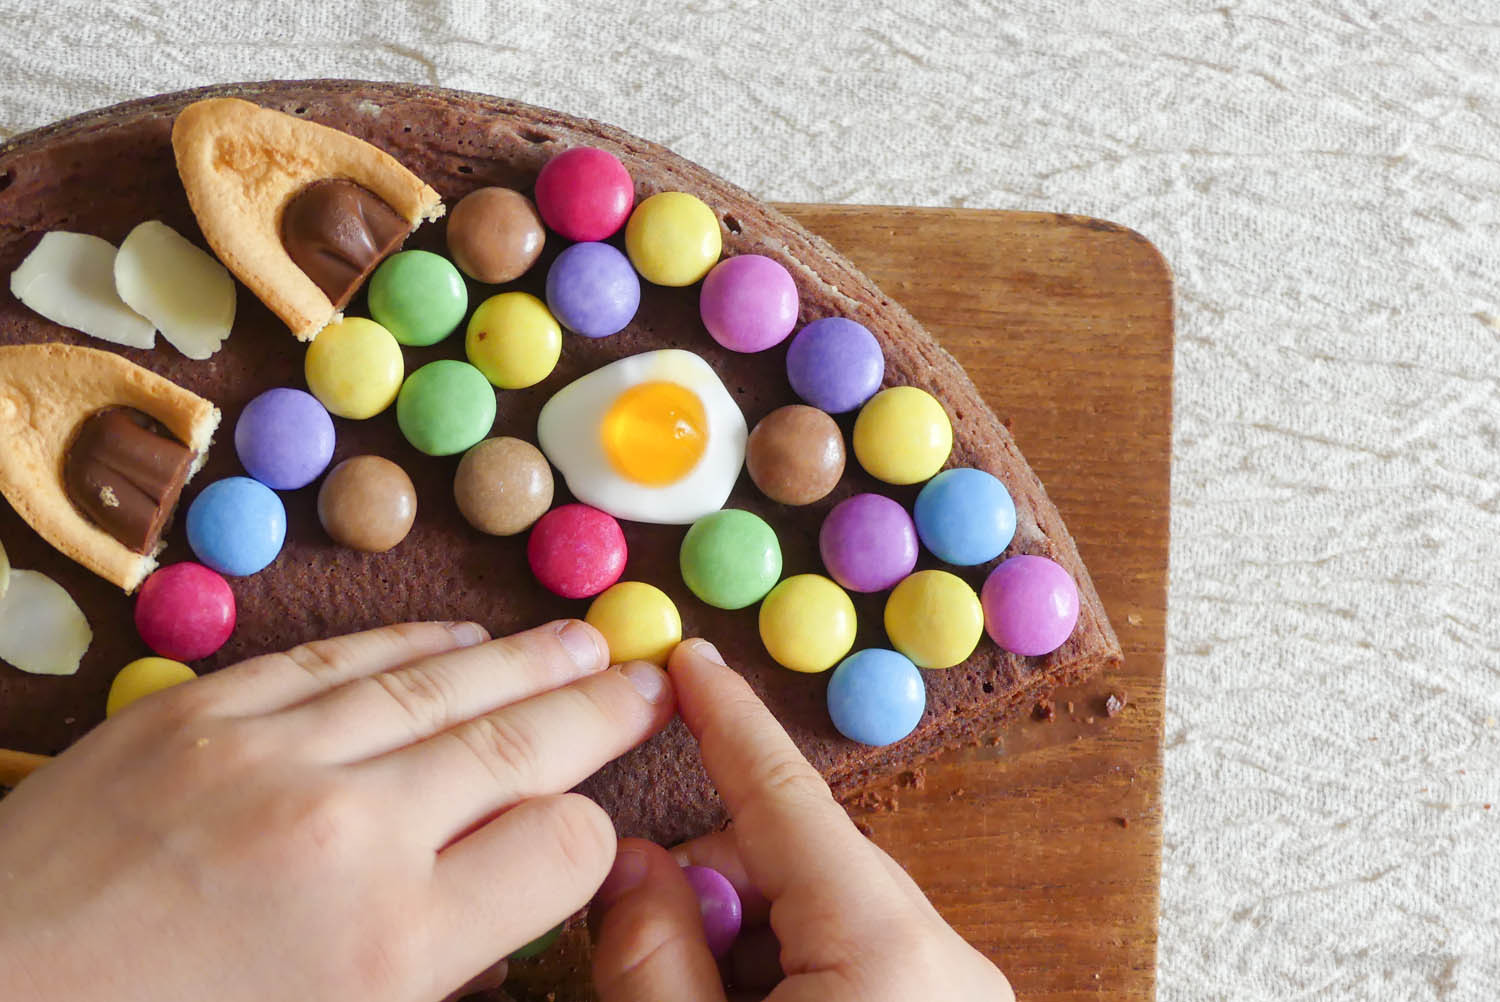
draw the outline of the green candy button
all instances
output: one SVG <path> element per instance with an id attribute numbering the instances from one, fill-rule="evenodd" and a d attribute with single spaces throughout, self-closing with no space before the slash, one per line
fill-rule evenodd
<path id="1" fill-rule="evenodd" d="M 428 455 L 441 456 L 462 453 L 488 435 L 496 416 L 496 399 L 494 390 L 481 372 L 469 363 L 449 359 L 435 361 L 421 367 L 407 377 L 397 397 L 397 422 L 403 434 L 414 447 Z"/>
<path id="2" fill-rule="evenodd" d="M 518 960 L 532 958 L 548 950 L 557 940 L 564 926 L 559 924 L 536 939 L 518 949 L 507 957 L 511 960 Z"/>
<path id="3" fill-rule="evenodd" d="M 386 259 L 376 270 L 369 283 L 368 302 L 371 317 L 389 331 L 400 344 L 408 346 L 428 346 L 443 340 L 457 328 L 467 311 L 468 297 L 466 285 L 458 269 L 446 258 L 428 251 L 412 250 L 397 253 Z"/>
<path id="4" fill-rule="evenodd" d="M 684 583 L 700 599 L 711 606 L 728 610 L 744 608 L 762 599 L 776 583 L 782 571 L 782 556 L 775 531 L 762 519 L 750 512 L 736 509 L 725 509 L 702 517 L 693 524 L 685 535 L 680 551 L 680 566 Z"/>

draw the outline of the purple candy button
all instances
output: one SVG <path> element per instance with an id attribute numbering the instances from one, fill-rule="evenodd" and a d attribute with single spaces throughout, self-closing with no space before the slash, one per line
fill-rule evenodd
<path id="1" fill-rule="evenodd" d="M 573 244 L 560 253 L 548 271 L 545 293 L 548 307 L 561 325 L 574 333 L 591 338 L 599 338 L 615 334 L 627 326 L 637 311 L 641 295 L 639 277 L 626 256 L 612 245 L 595 242 Z"/>
<path id="2" fill-rule="evenodd" d="M 1052 560 L 1039 556 L 1021 555 L 1009 558 L 994 569 L 983 585 L 981 599 L 987 632 L 1001 648 L 1023 656 L 1040 656 L 1051 652 L 1063 644 L 1072 632 L 1079 614 L 1079 602 L 1076 584 L 1066 570 Z"/>
<path id="3" fill-rule="evenodd" d="M 740 353 L 759 352 L 780 343 L 790 334 L 797 320 L 799 299 L 795 283 L 785 267 L 768 257 L 750 254 L 727 258 L 715 266 L 704 279 L 700 296 L 700 315 L 711 336 L 724 347 Z"/>
<path id="4" fill-rule="evenodd" d="M 333 423 L 326 409 L 315 397 L 305 391 L 284 387 L 269 390 L 254 398 L 243 410 L 236 424 L 234 437 L 236 450 L 242 464 L 251 477 L 273 490 L 295 490 L 309 484 L 323 472 L 333 456 L 335 435 Z"/>
<path id="5" fill-rule="evenodd" d="M 794 337 L 788 349 L 787 362 L 788 378 L 795 393 L 809 404 L 830 413 L 842 413 L 856 409 L 879 389 L 884 373 L 883 353 L 874 335 L 862 325 L 846 318 L 830 317 L 810 322 Z"/>
<path id="6" fill-rule="evenodd" d="M 851 592 L 875 592 L 890 588 L 912 572 L 918 556 L 918 541 L 912 518 L 899 503 L 883 495 L 864 493 L 848 498 L 833 508 L 823 522 L 819 536 L 819 548 L 825 566 L 836 581 Z"/>
<path id="7" fill-rule="evenodd" d="M 715 957 L 723 957 L 728 953 L 740 931 L 742 919 L 742 905 L 737 892 L 731 882 L 715 869 L 698 866 L 685 866 L 683 872 L 698 899 L 707 944 Z"/>

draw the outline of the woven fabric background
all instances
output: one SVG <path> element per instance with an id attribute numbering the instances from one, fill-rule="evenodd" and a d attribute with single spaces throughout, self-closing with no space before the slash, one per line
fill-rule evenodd
<path id="1" fill-rule="evenodd" d="M 1489 1002 L 1500 993 L 1500 359 L 1500 6 L 1472 0 L 1067 0 L 775 3 L 553 0 L 300 3 L 284 0 L 19 4 L 0 0 L 0 136 L 131 97 L 227 80 L 327 76 L 415 81 L 484 91 L 606 120 L 667 145 L 769 199 L 1063 210 L 1110 218 L 1146 233 L 1174 266 L 1179 299 L 1160 992 L 1163 1001 L 1377 999 Z"/>

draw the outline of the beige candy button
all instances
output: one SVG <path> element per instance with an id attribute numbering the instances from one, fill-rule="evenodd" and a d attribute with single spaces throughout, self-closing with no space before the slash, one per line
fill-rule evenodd
<path id="1" fill-rule="evenodd" d="M 325 530 L 334 541 L 352 549 L 373 553 L 385 552 L 399 544 L 409 532 L 415 519 L 416 496 L 412 481 L 402 468 L 382 456 L 364 455 L 342 461 L 328 475 L 318 493 L 318 516 Z"/>
<path id="2" fill-rule="evenodd" d="M 513 535 L 528 528 L 547 511 L 552 502 L 554 489 L 551 469 L 542 453 L 530 443 L 513 437 L 497 437 L 480 442 L 465 454 L 458 467 L 454 486 L 455 498 L 462 514 L 478 531 L 501 536 Z"/>
<path id="3" fill-rule="evenodd" d="M 806 505 L 823 498 L 837 485 L 845 467 L 845 451 L 841 432 L 834 420 L 822 410 L 799 404 L 781 407 L 766 415 L 749 434 L 745 465 L 753 482 L 770 499 L 786 505 Z"/>
<path id="4" fill-rule="evenodd" d="M 496 284 L 512 281 L 526 273 L 539 257 L 545 241 L 545 232 L 539 216 L 529 199 L 513 189 L 487 186 L 471 192 L 454 207 L 447 226 L 447 245 L 455 264 L 468 276 L 480 282 Z"/>

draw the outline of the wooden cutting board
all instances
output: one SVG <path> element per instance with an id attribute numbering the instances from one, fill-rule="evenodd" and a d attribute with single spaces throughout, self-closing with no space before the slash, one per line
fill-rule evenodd
<path id="1" fill-rule="evenodd" d="M 1154 996 L 1161 837 L 1160 791 L 1168 539 L 1173 316 L 1171 275 L 1159 252 L 1139 234 L 1100 220 L 1061 214 L 785 204 L 780 208 L 834 245 L 920 320 L 965 367 L 1042 479 L 1076 540 L 1125 650 L 1124 670 L 1055 696 L 1052 720 L 1027 717 L 985 741 L 904 776 L 889 792 L 863 795 L 850 809 L 862 827 L 904 865 L 952 925 L 1005 971 L 1023 1002 L 1149 1002 Z M 570 936 L 545 970 L 514 964 L 513 987 L 564 1002 L 588 997 L 583 936 Z M 1124 710 L 1109 718 L 1105 703 L 1111 693 L 1125 699 Z M 556 984 L 558 968 L 568 971 L 568 984 Z"/>

